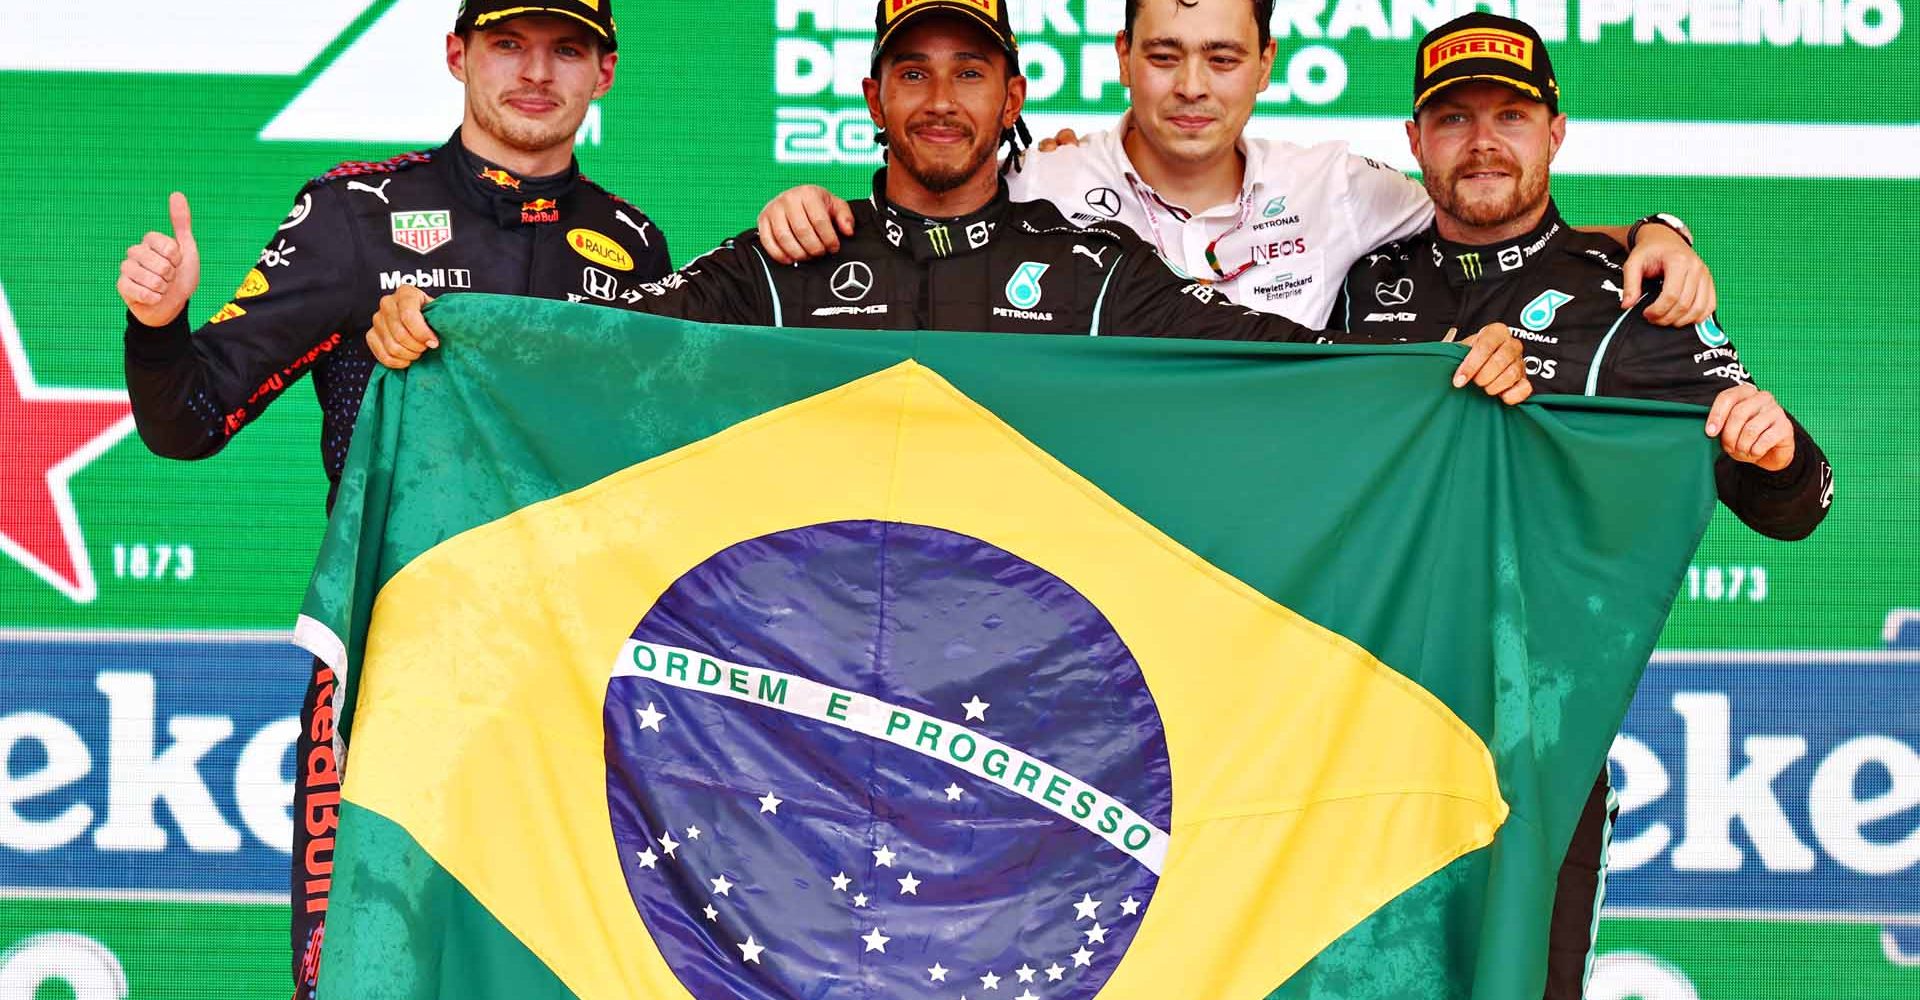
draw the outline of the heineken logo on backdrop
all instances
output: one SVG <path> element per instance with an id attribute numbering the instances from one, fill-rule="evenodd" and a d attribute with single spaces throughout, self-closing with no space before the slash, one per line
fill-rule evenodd
<path id="1" fill-rule="evenodd" d="M 700 1000 L 762 995 L 769 980 L 795 996 L 837 979 L 886 984 L 885 995 L 912 996 L 977 989 L 1019 996 L 1091 1000 L 1115 970 L 1144 917 L 1166 858 L 1172 803 L 1169 763 L 1158 712 L 1136 660 L 1101 612 L 1063 580 L 991 544 L 934 526 L 851 520 L 779 532 L 733 545 L 681 576 L 646 613 L 615 659 L 605 705 L 608 805 L 628 890 L 654 941 L 684 986 Z M 923 574 L 912 567 L 937 564 L 959 569 Z"/>
<path id="2" fill-rule="evenodd" d="M 79 605 L 94 602 L 98 589 L 80 517 L 68 483 L 135 428 L 128 397 L 123 391 L 43 387 L 37 381 L 4 290 L 0 288 L 0 426 L 9 430 L 0 436 L 0 528 L 0 553 Z"/>

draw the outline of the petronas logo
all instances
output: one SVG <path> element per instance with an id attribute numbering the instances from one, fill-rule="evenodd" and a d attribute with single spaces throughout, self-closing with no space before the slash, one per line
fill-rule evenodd
<path id="1" fill-rule="evenodd" d="M 1048 264 L 1028 261 L 1021 264 L 1005 286 L 1005 293 L 1008 300 L 1014 307 L 1021 309 L 1031 309 L 1038 305 L 1043 295 L 1039 280 L 1049 268 Z"/>

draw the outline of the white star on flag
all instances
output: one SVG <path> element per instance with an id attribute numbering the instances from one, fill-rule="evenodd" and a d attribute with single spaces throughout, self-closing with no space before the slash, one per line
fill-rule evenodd
<path id="1" fill-rule="evenodd" d="M 835 891 L 846 892 L 851 880 L 843 871 L 833 876 L 831 880 Z"/>
<path id="2" fill-rule="evenodd" d="M 891 939 L 883 934 L 880 929 L 876 928 L 861 938 L 866 944 L 866 951 L 885 953 L 885 946 Z"/>
<path id="3" fill-rule="evenodd" d="M 1103 902 L 1092 899 L 1091 894 L 1083 894 L 1083 900 L 1073 904 L 1076 911 L 1076 920 L 1093 919 Z"/>
<path id="4" fill-rule="evenodd" d="M 1045 971 L 1049 981 L 1060 981 L 1066 970 L 1056 962 L 1048 967 Z"/>
<path id="5" fill-rule="evenodd" d="M 990 972 L 980 978 L 983 988 L 989 990 L 997 990 L 999 986 L 1000 978 L 997 974 Z"/>
<path id="6" fill-rule="evenodd" d="M 961 798 L 964 790 L 956 784 L 950 784 L 945 790 L 946 797 L 950 801 L 956 801 Z"/>
<path id="7" fill-rule="evenodd" d="M 701 835 L 700 829 L 696 826 L 689 826 L 686 830 L 686 835 L 689 840 L 698 840 Z"/>
<path id="8" fill-rule="evenodd" d="M 853 905 L 857 908 L 863 908 L 867 906 L 869 897 L 863 893 L 856 893 L 852 899 Z"/>
<path id="9" fill-rule="evenodd" d="M 1091 963 L 1092 953 L 1083 947 L 1070 956 L 1073 959 L 1075 967 L 1089 966 Z"/>
<path id="10" fill-rule="evenodd" d="M 670 832 L 660 838 L 659 842 L 663 849 L 665 855 L 670 858 L 673 857 L 681 843 L 672 840 Z"/>
<path id="11" fill-rule="evenodd" d="M 1029 983 L 1033 982 L 1036 971 L 1029 966 L 1023 963 L 1023 965 L 1014 971 L 1020 983 Z"/>
<path id="12" fill-rule="evenodd" d="M 931 981 L 945 982 L 947 974 L 949 970 L 937 962 L 927 970 Z"/>
<path id="13" fill-rule="evenodd" d="M 921 882 L 910 871 L 906 876 L 898 880 L 902 895 L 917 895 L 917 889 Z"/>
<path id="14" fill-rule="evenodd" d="M 703 912 L 706 917 L 709 921 L 717 921 L 718 911 L 710 903 L 704 907 Z"/>
<path id="15" fill-rule="evenodd" d="M 665 713 L 656 710 L 655 703 L 649 702 L 644 709 L 637 710 L 641 730 L 651 729 L 657 732 L 661 731 L 660 722 L 666 717 Z"/>
<path id="16" fill-rule="evenodd" d="M 716 894 L 723 896 L 728 896 L 730 889 L 735 885 L 727 880 L 723 874 L 710 880 L 712 887 L 712 891 Z"/>
<path id="17" fill-rule="evenodd" d="M 990 707 L 990 703 L 983 702 L 976 693 L 968 702 L 964 702 L 962 706 L 965 711 L 965 720 L 973 720 L 977 719 L 983 721 L 986 709 Z"/>
<path id="18" fill-rule="evenodd" d="M 1097 923 L 1091 928 L 1084 932 L 1089 944 L 1094 943 L 1105 943 L 1107 929 L 1103 926 Z"/>
<path id="19" fill-rule="evenodd" d="M 1025 990 L 1014 1000 L 1039 1000 L 1039 997 L 1030 990 Z"/>
<path id="20" fill-rule="evenodd" d="M 655 868 L 658 858 L 650 848 L 636 853 L 641 867 L 649 869 Z"/>
<path id="21" fill-rule="evenodd" d="M 882 845 L 882 847 L 872 852 L 874 856 L 876 865 L 880 867 L 891 867 L 896 856 L 896 853 L 891 851 L 886 845 Z"/>
<path id="22" fill-rule="evenodd" d="M 754 938 L 750 935 L 747 941 L 738 945 L 743 952 L 743 961 L 760 964 L 759 954 L 766 949 L 755 942 Z"/>
<path id="23" fill-rule="evenodd" d="M 770 791 L 758 800 L 762 813 L 772 813 L 777 815 L 777 809 L 784 801 L 779 799 Z"/>
<path id="24" fill-rule="evenodd" d="M 1120 902 L 1122 915 L 1136 915 L 1140 906 L 1140 902 L 1131 896 L 1129 896 Z"/>

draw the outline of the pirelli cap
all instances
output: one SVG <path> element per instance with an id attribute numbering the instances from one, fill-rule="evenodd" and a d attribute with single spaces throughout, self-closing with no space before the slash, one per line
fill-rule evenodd
<path id="1" fill-rule="evenodd" d="M 1451 85 L 1472 81 L 1486 81 L 1503 84 L 1545 104 L 1551 113 L 1558 114 L 1559 89 L 1545 46 L 1534 28 L 1522 21 L 1477 10 L 1454 19 L 1428 33 L 1417 48 L 1413 111 L 1415 116 L 1433 95 Z"/>
<path id="2" fill-rule="evenodd" d="M 463 0 L 453 30 L 457 34 L 474 29 L 485 29 L 514 18 L 539 15 L 572 19 L 588 26 L 610 51 L 616 48 L 616 30 L 611 8 L 613 0 L 548 0 L 544 3 L 509 0 Z"/>
<path id="3" fill-rule="evenodd" d="M 876 14 L 875 41 L 872 51 L 871 66 L 876 72 L 885 47 L 894 35 L 904 27 L 926 16 L 937 13 L 957 14 L 975 21 L 989 32 L 1003 48 L 1017 73 L 1019 69 L 1017 42 L 1010 23 L 1007 7 L 1008 0 L 878 0 Z"/>

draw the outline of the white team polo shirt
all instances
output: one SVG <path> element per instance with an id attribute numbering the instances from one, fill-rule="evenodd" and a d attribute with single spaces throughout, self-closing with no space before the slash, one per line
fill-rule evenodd
<path id="1" fill-rule="evenodd" d="M 1048 200 L 1078 225 L 1117 220 L 1157 247 L 1165 260 L 1187 275 L 1210 282 L 1241 306 L 1284 316 L 1309 327 L 1324 328 L 1353 261 L 1380 246 L 1424 230 L 1433 220 L 1433 208 L 1423 186 L 1390 167 L 1350 152 L 1345 141 L 1305 145 L 1242 137 L 1237 146 L 1246 158 L 1244 188 L 1237 200 L 1191 213 L 1162 199 L 1136 172 L 1120 142 L 1131 120 L 1128 111 L 1115 130 L 1082 136 L 1078 145 L 1027 154 L 1021 169 L 1008 175 L 1011 196 L 1015 201 Z M 1218 270 L 1206 254 L 1212 244 Z"/>

